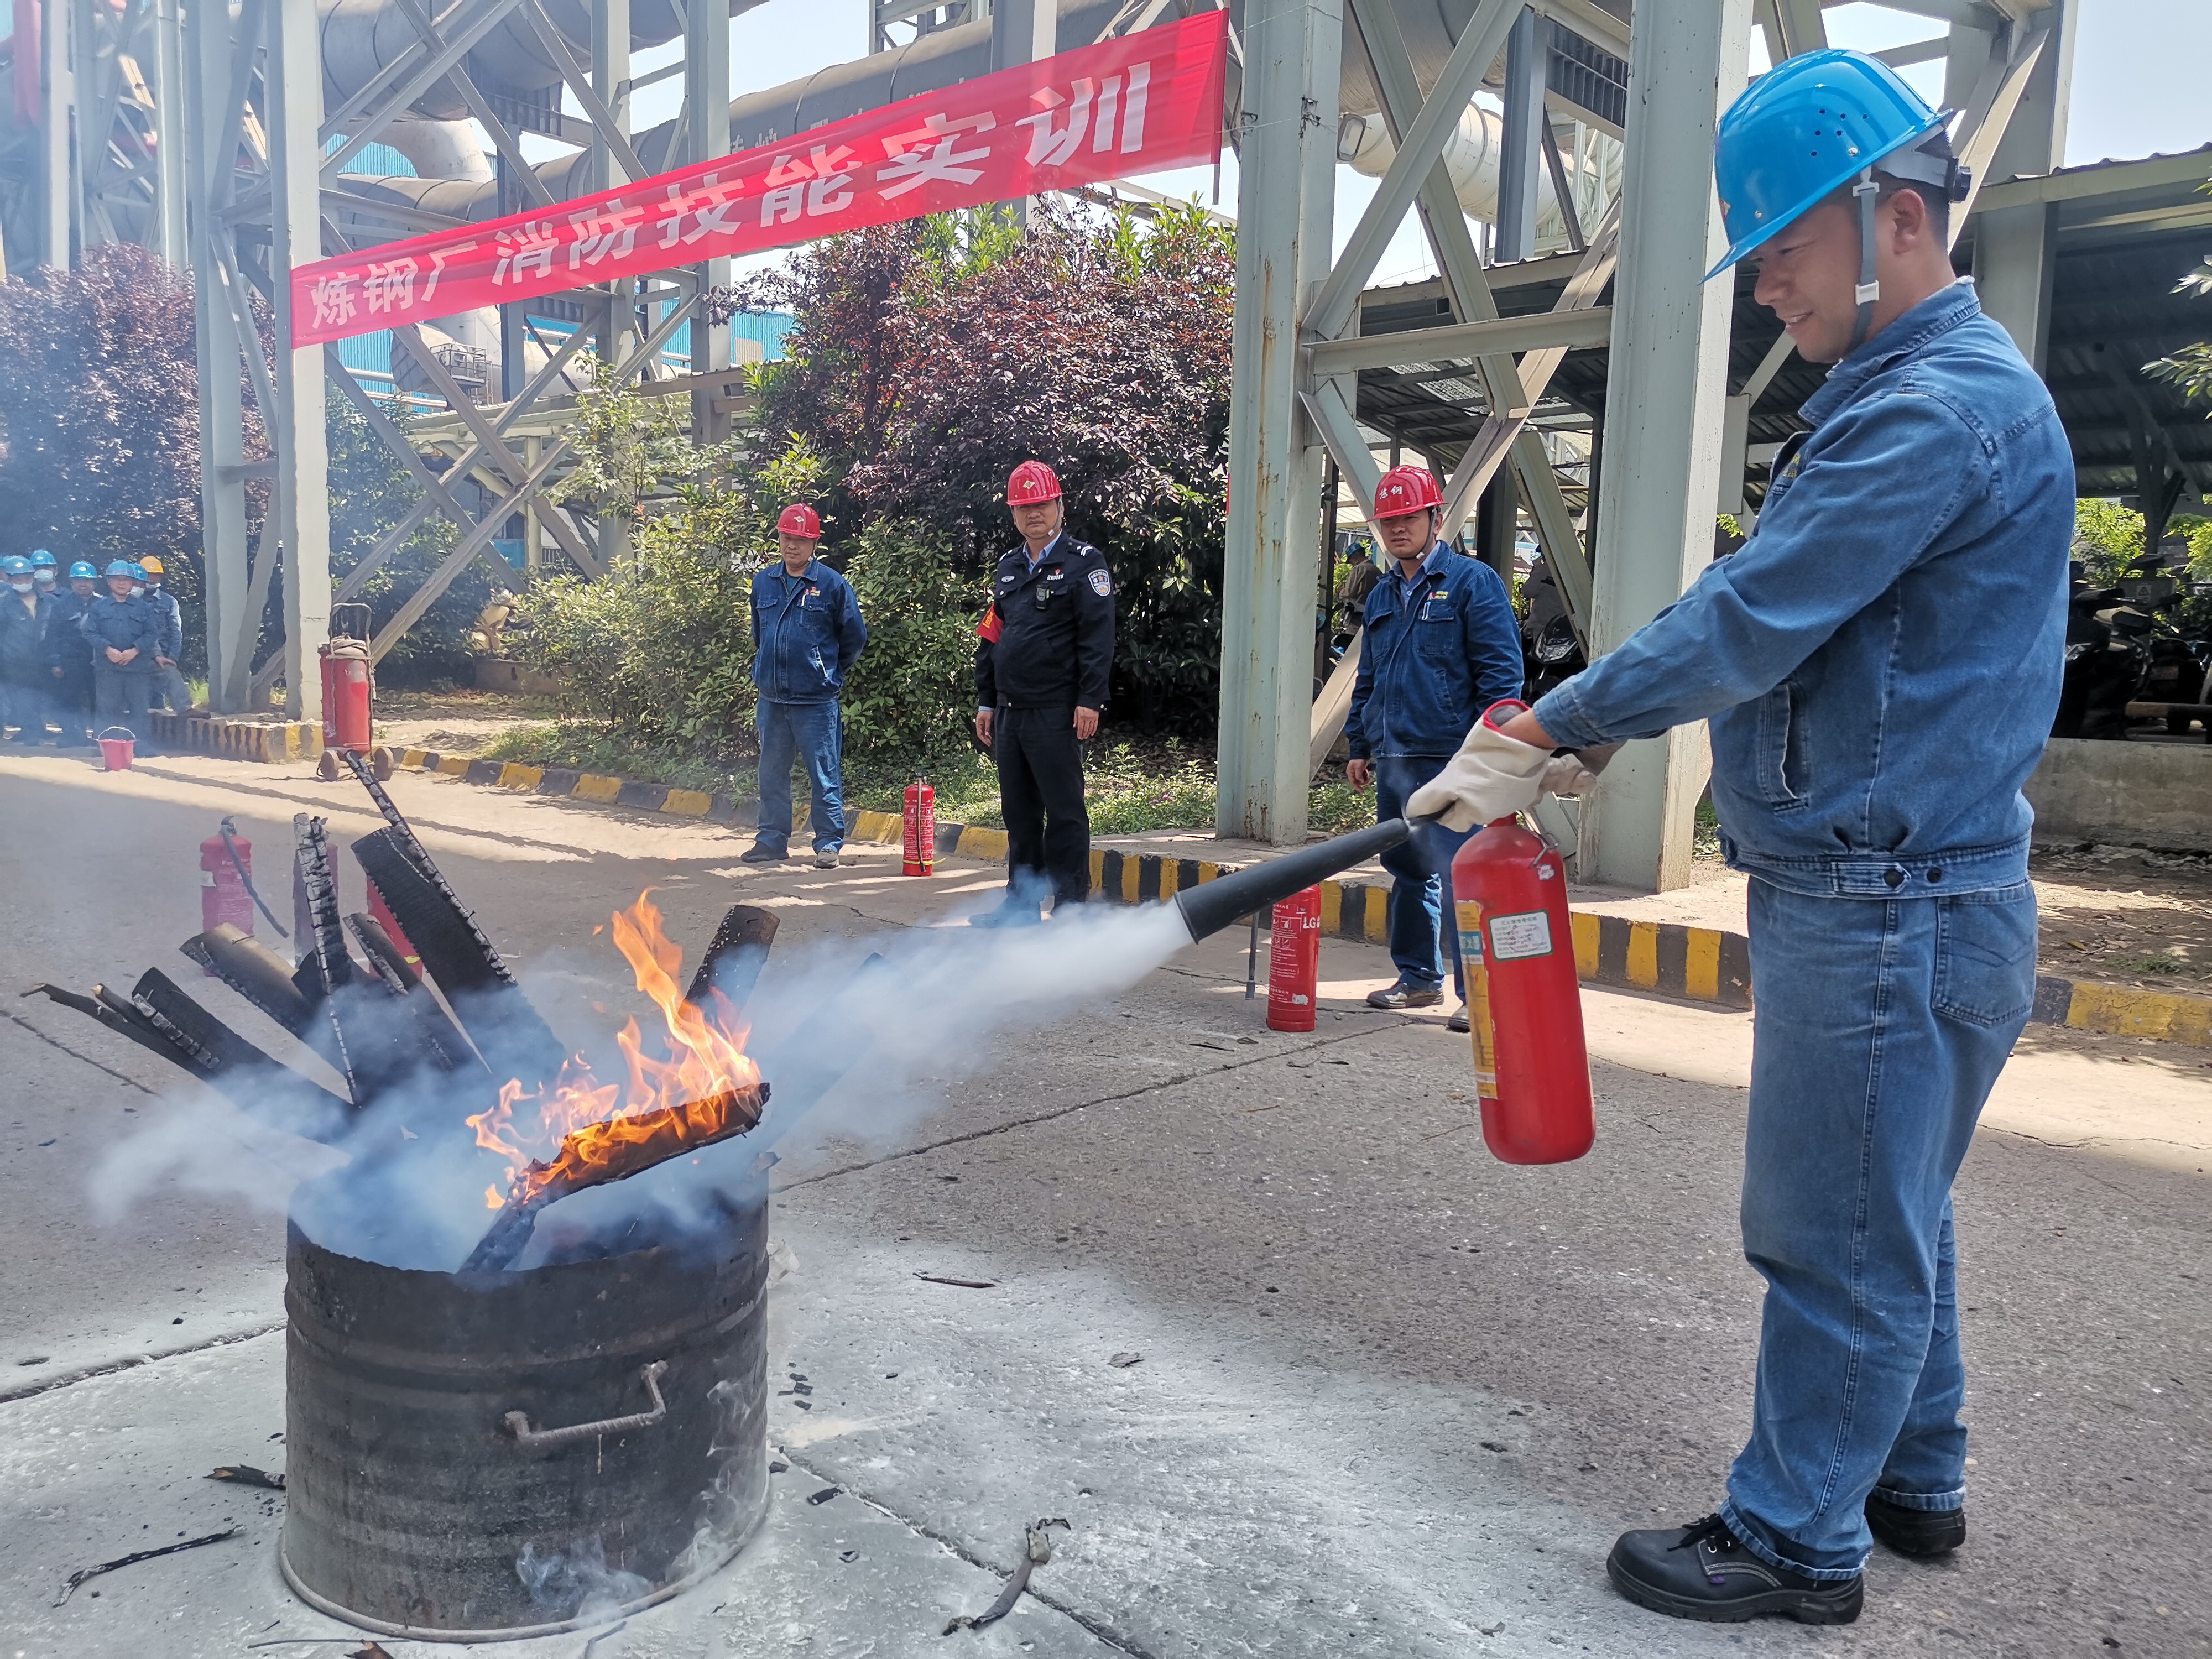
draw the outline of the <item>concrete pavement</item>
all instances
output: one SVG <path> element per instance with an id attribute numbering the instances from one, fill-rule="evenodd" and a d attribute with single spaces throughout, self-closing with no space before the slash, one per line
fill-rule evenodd
<path id="1" fill-rule="evenodd" d="M 1627 1607 L 1602 1582 L 1613 1532 L 1705 1513 L 1747 1425 L 1759 1291 L 1734 1242 L 1748 1017 L 1588 991 L 1601 1131 L 1591 1157 L 1559 1170 L 1510 1170 L 1482 1152 L 1463 1038 L 1358 1003 L 1390 969 L 1380 950 L 1329 940 L 1320 1030 L 1277 1036 L 1243 999 L 1243 939 L 1218 938 L 1037 1032 L 1002 1034 L 917 1117 L 837 1114 L 838 1136 L 787 1142 L 774 1218 L 792 1267 L 771 1293 L 771 1364 L 815 1389 L 774 1401 L 781 1473 L 769 1528 L 727 1570 L 592 1648 L 614 1654 L 1644 1655 L 1832 1651 L 2006 1655 L 2212 1653 L 2204 1165 L 2212 1163 L 2212 1073 L 2153 1044 L 2058 1033 L 2014 1059 L 1960 1182 L 1959 1211 L 1976 1462 L 1967 1549 L 1933 1568 L 1876 1553 L 1865 1618 L 1843 1631 L 1678 1626 Z M 282 1462 L 282 1198 L 307 1159 L 281 1136 L 239 1144 L 236 1114 L 180 1094 L 167 1068 L 62 1009 L 11 1000 L 0 1037 L 9 1088 L 0 1192 L 0 1656 L 239 1654 L 246 1642 L 344 1633 L 286 1595 L 272 1565 L 281 1498 L 204 1480 L 217 1462 Z M 914 882 L 872 848 L 839 872 L 737 866 L 744 841 L 712 828 L 403 777 L 394 794 L 564 1033 L 635 1007 L 621 963 L 590 929 L 648 884 L 693 949 L 738 896 L 780 908 L 779 963 L 921 924 L 989 896 L 994 872 L 962 862 Z M 15 979 L 125 984 L 198 927 L 197 843 L 228 811 L 281 872 L 295 810 L 327 812 L 340 842 L 376 827 L 357 791 L 289 768 L 175 759 L 116 778 L 48 756 L 0 758 L 0 857 Z M 1017 1613 L 988 1632 L 940 1638 L 946 1617 L 987 1604 L 1034 1518 L 1072 1522 Z M 70 1571 L 232 1522 L 240 1539 L 115 1572 L 50 1607 Z M 127 1211 L 101 1221 L 133 1170 L 111 1154 L 150 1133 L 165 1154 Z M 500 1650 L 573 1659 L 583 1634 Z"/>

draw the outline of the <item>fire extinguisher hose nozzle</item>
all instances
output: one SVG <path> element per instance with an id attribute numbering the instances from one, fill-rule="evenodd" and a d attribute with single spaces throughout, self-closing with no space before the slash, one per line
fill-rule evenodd
<path id="1" fill-rule="evenodd" d="M 1177 893 L 1173 899 L 1194 943 L 1320 881 L 1362 863 L 1407 841 L 1412 833 L 1412 824 L 1401 817 L 1297 850 Z"/>

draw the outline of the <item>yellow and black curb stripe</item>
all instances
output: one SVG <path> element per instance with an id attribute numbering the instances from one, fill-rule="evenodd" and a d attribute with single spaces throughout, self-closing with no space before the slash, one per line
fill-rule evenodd
<path id="1" fill-rule="evenodd" d="M 1678 924 L 1649 922 L 1578 910 L 1571 918 L 1578 976 L 1585 981 L 1733 1008 L 1753 1006 L 1748 941 L 1741 934 Z M 441 773 L 481 785 L 735 824 L 751 822 L 757 802 L 557 768 L 544 768 L 410 749 L 394 753 L 397 766 Z M 2093 982 L 2039 977 L 2031 1022 L 2066 1028 L 2212 1047 L 2212 998 L 2137 990 Z M 1094 847 L 1091 854 L 1093 891 L 1109 901 L 1133 904 L 1162 900 L 1243 866 Z M 1388 944 L 1388 885 L 1378 883 L 1324 881 L 1321 886 L 1323 934 L 1358 943 Z M 1004 830 L 941 822 L 934 827 L 937 854 L 993 860 L 1007 855 Z M 848 820 L 848 840 L 897 846 L 904 836 L 902 814 L 855 810 Z M 314 733 L 314 747 L 292 756 L 251 751 L 251 758 L 313 758 L 319 750 L 319 728 L 297 725 L 293 730 Z M 270 722 L 197 722 L 282 732 Z M 805 828 L 807 804 L 799 801 L 795 828 Z"/>
<path id="2" fill-rule="evenodd" d="M 317 759 L 323 752 L 322 733 L 319 723 L 243 720 L 197 714 L 155 713 L 147 716 L 149 734 L 155 744 L 171 752 L 189 752 L 268 763 L 281 763 Z"/>
<path id="3" fill-rule="evenodd" d="M 2149 991 L 2092 981 L 2077 981 L 2053 976 L 2039 976 L 2030 1022 L 2081 1030 L 2212 1047 L 2212 998 Z"/>

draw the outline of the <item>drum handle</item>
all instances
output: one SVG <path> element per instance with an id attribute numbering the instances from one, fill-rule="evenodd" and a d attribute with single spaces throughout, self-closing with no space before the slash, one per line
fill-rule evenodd
<path id="1" fill-rule="evenodd" d="M 649 1412 L 556 1428 L 532 1429 L 527 1414 L 520 1410 L 508 1411 L 503 1419 L 520 1449 L 531 1451 L 550 1451 L 601 1436 L 654 1426 L 665 1419 L 667 1409 L 658 1383 L 669 1365 L 666 1360 L 657 1360 L 641 1368 L 641 1374 L 653 1406 Z"/>

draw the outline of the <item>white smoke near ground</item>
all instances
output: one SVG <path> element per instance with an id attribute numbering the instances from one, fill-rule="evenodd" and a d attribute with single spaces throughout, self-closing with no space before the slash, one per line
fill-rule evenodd
<path id="1" fill-rule="evenodd" d="M 946 921 L 848 939 L 788 940 L 773 951 L 745 1005 L 747 1046 L 771 1088 L 768 1115 L 756 1130 L 546 1206 L 517 1267 L 628 1250 L 722 1231 L 735 1195 L 762 1184 L 773 1158 L 830 1140 L 843 1150 L 891 1147 L 944 1102 L 949 1086 L 993 1065 L 1002 1041 L 1124 992 L 1190 940 L 1174 905 L 1073 908 L 1042 927 L 984 930 Z M 449 1271 L 459 1267 L 497 1214 L 487 1195 L 504 1191 L 510 1170 L 502 1156 L 479 1147 L 464 1120 L 492 1104 L 499 1080 L 479 1066 L 442 1073 L 410 1051 L 412 1069 L 355 1116 L 333 1149 L 269 1127 L 298 1108 L 296 1093 L 275 1087 L 234 1107 L 182 1090 L 162 1121 L 110 1148 L 90 1176 L 96 1213 L 112 1222 L 166 1183 L 222 1201 L 283 1210 L 325 1247 L 394 1267 Z M 602 1078 L 623 1074 L 610 1050 L 619 1015 L 598 1011 L 617 999 L 606 969 L 626 973 L 610 945 L 595 997 L 586 962 L 570 946 L 548 959 L 544 1005 L 563 1043 L 589 1050 Z M 412 1042 L 411 1025 L 378 1031 L 376 1020 L 403 1018 L 397 999 L 348 1024 L 349 1046 Z M 274 1057 L 301 1059 L 289 1038 L 270 1041 L 252 1034 Z M 481 1041 L 477 1010 L 463 1007 L 464 1021 Z"/>

